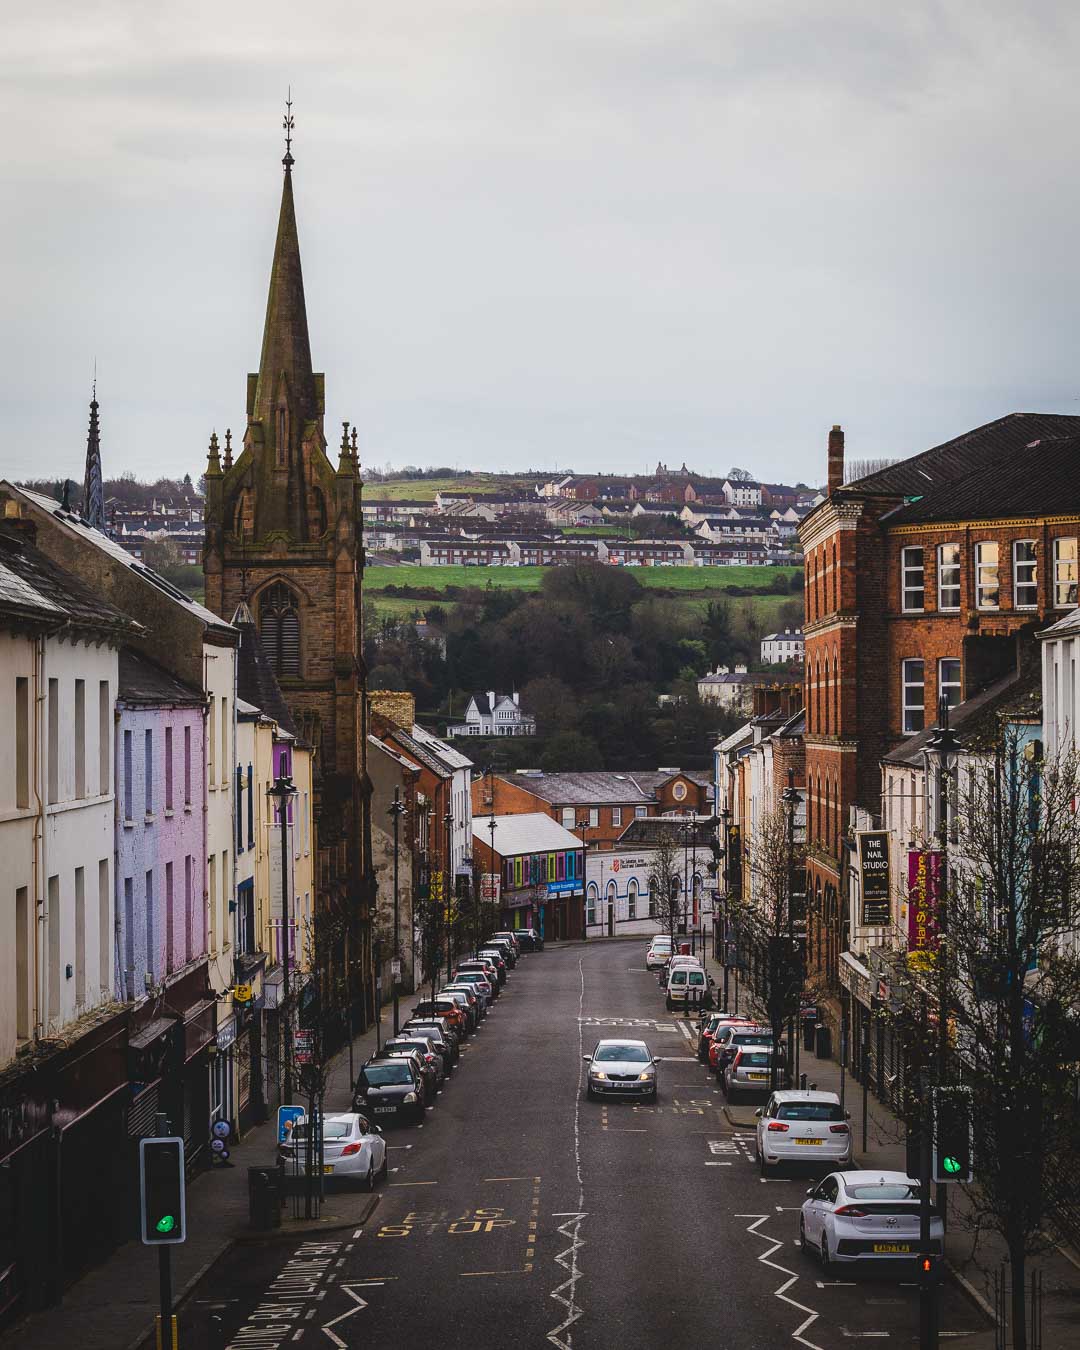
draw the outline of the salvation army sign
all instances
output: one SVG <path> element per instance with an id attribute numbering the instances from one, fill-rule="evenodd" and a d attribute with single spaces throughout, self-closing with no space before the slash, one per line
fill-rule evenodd
<path id="1" fill-rule="evenodd" d="M 861 925 L 865 927 L 888 925 L 890 918 L 890 886 L 889 831 L 872 832 L 861 832 L 857 835 L 861 893 Z"/>

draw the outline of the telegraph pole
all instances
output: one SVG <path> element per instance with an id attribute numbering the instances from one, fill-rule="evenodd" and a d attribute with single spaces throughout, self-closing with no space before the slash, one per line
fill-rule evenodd
<path id="1" fill-rule="evenodd" d="M 400 798 L 400 787 L 395 787 L 394 800 L 389 809 L 393 824 L 394 855 L 393 860 L 393 883 L 394 927 L 393 956 L 395 963 L 392 967 L 393 1003 L 393 1034 L 397 1037 L 399 1030 L 399 994 L 402 975 L 402 961 L 399 932 L 399 833 L 400 817 L 407 808 Z"/>
<path id="2" fill-rule="evenodd" d="M 283 1102 L 287 1105 L 292 1104 L 293 1075 L 292 1070 L 293 1048 L 292 1041 L 291 1008 L 290 952 L 292 932 L 289 889 L 288 802 L 297 793 L 289 775 L 281 773 L 267 789 L 267 796 L 276 800 L 279 814 L 282 900 L 282 948 L 281 955 L 283 972 L 282 993 L 284 1059 L 283 1076 Z"/>

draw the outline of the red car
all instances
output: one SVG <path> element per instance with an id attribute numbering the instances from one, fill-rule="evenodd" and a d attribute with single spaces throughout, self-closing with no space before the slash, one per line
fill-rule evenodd
<path id="1" fill-rule="evenodd" d="M 710 1046 L 714 1036 L 725 1027 L 729 1025 L 742 1023 L 747 1020 L 725 1011 L 719 1011 L 701 1015 L 697 1050 L 698 1058 L 704 1063 L 708 1062 Z"/>
<path id="2" fill-rule="evenodd" d="M 757 1024 L 750 1019 L 739 1017 L 723 1017 L 718 1023 L 714 1029 L 709 1043 L 708 1056 L 709 1069 L 715 1072 L 723 1068 L 719 1056 L 719 1042 L 726 1029 L 733 1026 L 756 1026 Z"/>

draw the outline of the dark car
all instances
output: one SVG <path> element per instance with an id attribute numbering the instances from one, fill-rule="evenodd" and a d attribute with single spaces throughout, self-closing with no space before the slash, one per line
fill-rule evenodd
<path id="1" fill-rule="evenodd" d="M 456 1063 L 460 1054 L 460 1045 L 463 1038 L 457 1027 L 450 1024 L 449 1020 L 438 1013 L 430 1013 L 414 1010 L 405 1026 L 412 1027 L 422 1024 L 436 1026 L 440 1029 L 442 1037 L 450 1045 L 452 1060 Z"/>
<path id="2" fill-rule="evenodd" d="M 512 969 L 516 966 L 518 958 L 518 948 L 507 938 L 492 937 L 482 944 L 478 950 L 482 953 L 493 950 L 503 957 L 508 969 Z"/>
<path id="3" fill-rule="evenodd" d="M 505 985 L 509 969 L 509 963 L 507 958 L 503 953 L 505 949 L 492 947 L 483 949 L 477 953 L 477 959 L 484 960 L 489 960 L 494 964 L 500 986 Z"/>
<path id="4" fill-rule="evenodd" d="M 383 1042 L 386 1049 L 405 1048 L 413 1048 L 420 1051 L 425 1062 L 434 1068 L 439 1084 L 444 1080 L 448 1067 L 447 1059 L 430 1038 L 414 1033 L 400 1034 Z"/>
<path id="5" fill-rule="evenodd" d="M 515 953 L 518 957 L 525 948 L 525 944 L 521 941 L 524 930 L 511 931 L 509 930 L 502 930 L 491 935 L 494 940 L 503 940 L 508 942 L 514 947 Z"/>
<path id="6" fill-rule="evenodd" d="M 477 1025 L 479 1016 L 479 1001 L 474 993 L 466 988 L 445 986 L 438 991 L 438 997 L 449 997 L 455 1000 L 466 1014 L 466 1029 L 469 1034 L 474 1031 Z"/>
<path id="7" fill-rule="evenodd" d="M 353 1110 L 367 1114 L 380 1123 L 392 1120 L 417 1123 L 424 1119 L 423 1089 L 418 1070 L 408 1057 L 394 1057 L 370 1060 L 361 1069 L 355 1084 L 353 1096 Z"/>
<path id="8" fill-rule="evenodd" d="M 727 1026 L 714 1041 L 716 1048 L 714 1056 L 716 1061 L 714 1068 L 718 1083 L 723 1080 L 724 1071 L 739 1049 L 746 1047 L 770 1047 L 774 1044 L 771 1028 L 760 1026 Z"/>
<path id="9" fill-rule="evenodd" d="M 396 1047 L 386 1044 L 372 1056 L 372 1061 L 393 1058 L 408 1058 L 415 1066 L 420 1077 L 425 1105 L 433 1104 L 437 1092 L 438 1082 L 438 1074 L 433 1062 L 429 1063 L 418 1046 L 403 1045 L 399 1042 Z"/>
<path id="10" fill-rule="evenodd" d="M 538 930 L 532 928 L 517 930 L 515 934 L 521 946 L 521 951 L 542 951 L 545 944 Z"/>

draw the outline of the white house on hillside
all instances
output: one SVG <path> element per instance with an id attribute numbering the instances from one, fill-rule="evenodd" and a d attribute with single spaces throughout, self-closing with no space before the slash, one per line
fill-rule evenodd
<path id="1" fill-rule="evenodd" d="M 535 735 L 535 718 L 521 710 L 518 693 L 500 694 L 493 690 L 470 696 L 463 723 L 449 726 L 447 730 L 447 738 L 462 736 L 510 736 Z"/>
<path id="2" fill-rule="evenodd" d="M 802 629 L 787 630 L 767 634 L 761 641 L 761 661 L 765 664 L 780 664 L 803 660 L 805 648 Z"/>

